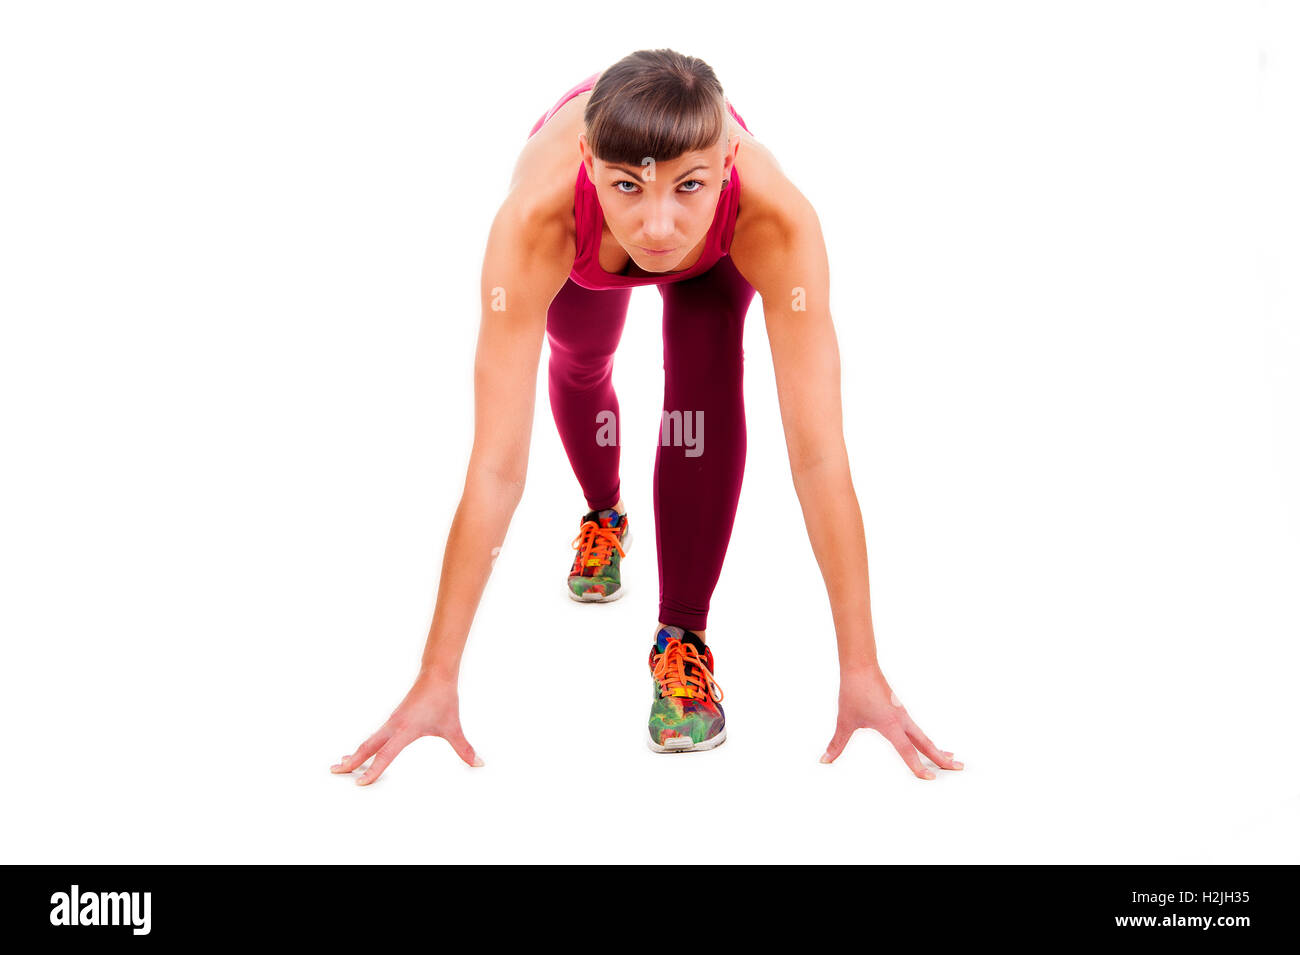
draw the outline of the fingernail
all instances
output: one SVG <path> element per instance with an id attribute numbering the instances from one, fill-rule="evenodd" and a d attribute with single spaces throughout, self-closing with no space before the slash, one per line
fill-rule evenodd
<path id="1" fill-rule="evenodd" d="M 935 775 L 931 771 L 926 770 L 923 775 L 923 779 L 924 778 L 928 780 L 932 780 L 935 779 Z"/>
<path id="2" fill-rule="evenodd" d="M 953 766 L 957 769 L 963 769 L 965 765 L 961 762 L 953 760 Z"/>
<path id="3" fill-rule="evenodd" d="M 473 767 L 481 767 L 485 765 L 482 759 L 476 755 L 472 764 Z"/>
<path id="4" fill-rule="evenodd" d="M 358 777 L 357 782 L 358 785 L 366 785 L 370 781 L 367 776 L 363 774 L 362 776 Z"/>
<path id="5" fill-rule="evenodd" d="M 830 757 L 828 752 L 822 755 L 820 759 L 820 763 L 830 763 L 831 761 Z"/>

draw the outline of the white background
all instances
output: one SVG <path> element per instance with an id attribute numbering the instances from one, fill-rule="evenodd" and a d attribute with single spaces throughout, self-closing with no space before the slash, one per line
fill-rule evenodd
<path id="1" fill-rule="evenodd" d="M 1291 755 L 1297 716 L 1300 261 L 1300 17 L 1294 2 L 632 5 L 361 3 L 13 3 L 0 8 L 0 587 L 4 862 L 432 861 L 1295 862 L 1300 844 L 1300 770 Z M 582 502 L 539 383 L 528 483 L 468 642 L 461 687 L 463 725 L 487 766 L 470 770 L 440 738 L 418 740 L 368 789 L 327 770 L 385 720 L 415 675 L 470 447 L 479 268 L 488 229 L 530 125 L 575 83 L 636 49 L 666 46 L 707 60 L 748 124 L 819 211 L 829 249 L 851 463 L 867 529 L 875 625 L 885 672 L 921 727 L 968 768 L 919 781 L 878 733 L 860 730 L 834 766 L 817 762 L 833 732 L 838 671 L 828 605 L 790 479 L 759 299 L 745 331 L 749 456 L 735 532 L 708 621 L 730 732 L 720 750 L 670 759 L 644 745 L 651 686 L 645 659 L 658 605 L 650 488 L 663 378 L 658 293 L 637 289 L 614 375 L 625 417 L 623 493 L 639 535 L 625 566 L 628 596 L 611 606 L 575 605 L 562 591 Z"/>

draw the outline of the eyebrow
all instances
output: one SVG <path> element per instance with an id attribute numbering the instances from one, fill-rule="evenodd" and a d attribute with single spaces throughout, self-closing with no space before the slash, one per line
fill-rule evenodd
<path id="1" fill-rule="evenodd" d="M 674 181 L 674 185 L 684 180 L 692 174 L 702 169 L 707 171 L 710 167 L 702 164 L 694 167 L 681 175 Z M 623 165 L 611 165 L 610 168 L 623 171 L 637 178 L 641 178 L 641 170 L 635 170 Z"/>

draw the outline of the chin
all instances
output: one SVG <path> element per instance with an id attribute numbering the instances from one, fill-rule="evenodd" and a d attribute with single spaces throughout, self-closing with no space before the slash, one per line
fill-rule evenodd
<path id="1" fill-rule="evenodd" d="M 675 253 L 673 255 L 663 256 L 642 256 L 639 262 L 634 256 L 632 260 L 637 262 L 638 267 L 645 271 L 652 272 L 669 271 L 677 267 L 685 256 Z"/>

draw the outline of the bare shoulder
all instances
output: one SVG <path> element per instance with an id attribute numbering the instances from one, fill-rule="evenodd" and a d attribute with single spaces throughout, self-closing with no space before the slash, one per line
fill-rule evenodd
<path id="1" fill-rule="evenodd" d="M 575 257 L 576 241 L 573 208 L 575 176 L 582 157 L 577 139 L 581 128 L 582 107 L 588 96 L 580 95 L 567 103 L 534 134 L 525 140 L 518 155 L 507 192 L 493 221 L 488 252 L 489 259 L 506 258 L 517 276 L 519 269 L 541 277 L 549 286 L 552 275 L 567 277 Z"/>
<path id="2" fill-rule="evenodd" d="M 573 209 L 575 175 L 581 156 L 571 112 L 565 113 L 569 103 L 521 146 L 510 183 L 493 220 L 484 257 L 482 287 L 485 303 L 502 289 L 514 289 L 514 301 L 530 303 L 528 311 L 543 310 L 563 285 L 572 270 L 576 246 Z"/>
<path id="3" fill-rule="evenodd" d="M 483 295 L 487 296 L 496 289 L 511 287 L 517 290 L 526 287 L 540 294 L 543 289 L 549 289 L 551 297 L 557 292 L 572 267 L 574 248 L 571 225 L 567 226 L 552 203 L 547 202 L 544 195 L 520 183 L 510 189 L 500 204 L 491 224 L 484 254 L 481 279 Z"/>
<path id="4" fill-rule="evenodd" d="M 525 141 L 516 161 L 509 187 L 510 198 L 544 216 L 546 212 L 572 220 L 573 201 L 576 171 L 582 159 L 578 139 L 582 126 L 582 111 L 590 94 L 580 94 L 562 107 L 534 134 Z"/>
<path id="5" fill-rule="evenodd" d="M 742 132 L 742 142 L 736 161 L 742 172 L 741 212 L 738 216 L 729 254 L 740 273 L 761 293 L 772 268 L 790 253 L 796 243 L 815 237 L 820 241 L 820 224 L 812 204 L 785 174 L 773 153 L 747 133 Z"/>

